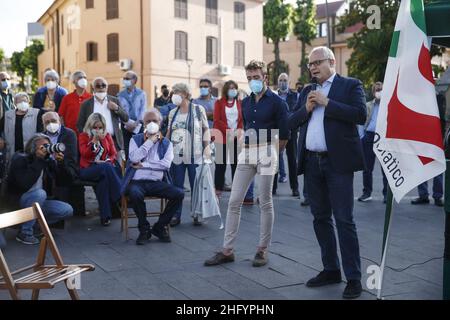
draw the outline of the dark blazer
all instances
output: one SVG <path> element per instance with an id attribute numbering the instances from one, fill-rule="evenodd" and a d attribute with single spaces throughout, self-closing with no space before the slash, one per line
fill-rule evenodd
<path id="1" fill-rule="evenodd" d="M 286 98 L 286 102 L 288 106 L 288 114 L 291 115 L 296 109 L 297 104 L 298 100 L 298 94 L 297 92 L 290 89 L 289 90 L 289 91 Z M 298 131 L 299 130 L 291 130 L 290 133 L 289 139 L 297 137 Z M 280 92 L 278 92 L 278 95 L 280 95 Z"/>
<path id="2" fill-rule="evenodd" d="M 64 161 L 59 165 L 64 167 L 57 171 L 60 173 L 56 177 L 56 186 L 70 186 L 72 182 L 78 178 L 79 171 L 78 158 L 78 146 L 77 137 L 74 131 L 69 128 L 62 126 L 60 134 L 57 141 L 59 143 L 63 143 L 66 147 L 64 154 Z"/>
<path id="3" fill-rule="evenodd" d="M 357 125 L 364 125 L 367 116 L 366 107 L 366 101 L 362 83 L 356 79 L 343 77 L 336 74 L 328 95 L 330 100 L 328 105 L 325 109 L 324 122 L 325 137 L 329 156 L 331 164 L 334 170 L 341 173 L 346 173 L 359 171 L 364 169 L 364 161 L 361 141 L 358 134 Z M 311 85 L 303 89 L 301 93 L 296 107 L 296 111 L 289 116 L 289 129 L 294 130 L 300 128 L 300 134 L 298 142 L 298 175 L 304 174 L 306 147 L 306 137 L 308 125 L 311 115 L 307 113 L 306 108 L 307 97 L 311 90 Z"/>
<path id="4" fill-rule="evenodd" d="M 34 97 L 33 102 L 33 107 L 39 109 L 43 109 L 48 90 L 47 87 L 42 87 L 40 88 L 39 88 Z M 64 88 L 60 86 L 58 86 L 55 91 L 54 99 L 55 107 L 55 111 L 58 112 L 61 103 L 64 96 L 68 95 L 68 91 Z"/>
<path id="5" fill-rule="evenodd" d="M 120 104 L 118 99 L 114 96 L 108 95 L 108 100 L 115 103 L 119 106 L 119 110 L 115 112 L 111 111 L 112 119 L 114 130 L 114 136 L 113 138 L 116 145 L 117 150 L 124 150 L 124 143 L 122 131 L 120 125 L 121 121 L 124 122 L 128 122 L 129 118 L 128 114 Z M 93 113 L 94 107 L 94 102 L 95 96 L 81 103 L 80 111 L 77 123 L 78 132 L 83 132 L 84 127 L 89 116 Z"/>

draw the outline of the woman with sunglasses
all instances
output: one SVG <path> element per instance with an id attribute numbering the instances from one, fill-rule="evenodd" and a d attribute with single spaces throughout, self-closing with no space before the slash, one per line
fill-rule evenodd
<path id="1" fill-rule="evenodd" d="M 80 161 L 80 178 L 83 180 L 97 182 L 95 190 L 100 209 L 101 223 L 104 226 L 110 226 L 112 214 L 111 211 L 111 204 L 120 200 L 120 188 L 121 180 L 114 165 L 117 153 L 114 143 L 110 134 L 106 132 L 106 120 L 100 113 L 93 113 L 88 118 L 83 131 L 79 137 Z"/>

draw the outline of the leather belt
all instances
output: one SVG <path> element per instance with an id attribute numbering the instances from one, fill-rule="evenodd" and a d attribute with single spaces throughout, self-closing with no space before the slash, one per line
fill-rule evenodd
<path id="1" fill-rule="evenodd" d="M 323 152 L 318 152 L 307 150 L 307 153 L 310 155 L 318 157 L 326 157 L 328 156 L 328 152 L 327 151 Z"/>

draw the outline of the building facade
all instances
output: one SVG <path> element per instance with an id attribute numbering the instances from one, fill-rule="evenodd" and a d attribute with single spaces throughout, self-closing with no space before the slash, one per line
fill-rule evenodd
<path id="1" fill-rule="evenodd" d="M 115 94 L 120 88 L 122 75 L 127 70 L 134 70 L 140 76 L 138 85 L 146 91 L 152 102 L 162 84 L 172 85 L 178 82 L 189 82 L 194 90 L 194 95 L 198 95 L 198 81 L 202 78 L 209 78 L 218 91 L 226 80 L 233 79 L 243 88 L 247 89 L 244 66 L 250 59 L 263 59 L 263 0 L 65 0 L 56 0 L 39 19 L 45 30 L 45 50 L 39 57 L 39 76 L 41 83 L 45 68 L 55 68 L 61 75 L 63 86 L 73 90 L 70 80 L 71 73 L 79 69 L 86 71 L 90 81 L 97 76 L 104 76 L 110 84 L 110 93 Z"/>

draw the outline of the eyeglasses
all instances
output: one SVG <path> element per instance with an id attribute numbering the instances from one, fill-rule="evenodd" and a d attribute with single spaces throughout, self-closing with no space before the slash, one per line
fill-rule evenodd
<path id="1" fill-rule="evenodd" d="M 318 67 L 320 65 L 325 61 L 330 60 L 328 59 L 321 59 L 323 60 L 318 60 L 311 62 L 307 64 L 308 69 L 310 69 L 314 66 Z"/>
<path id="2" fill-rule="evenodd" d="M 97 89 L 102 89 L 107 88 L 107 85 L 105 84 L 96 84 L 95 87 Z"/>

